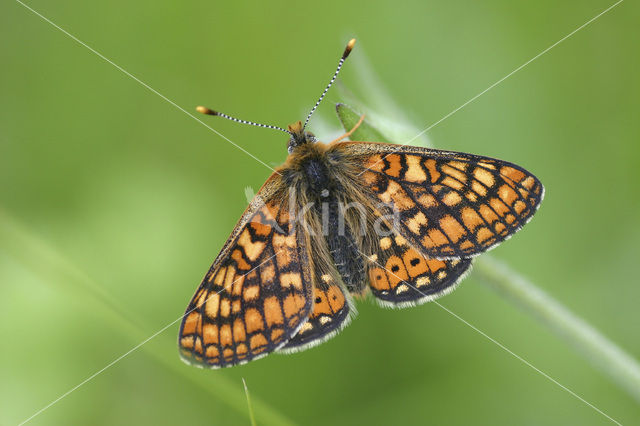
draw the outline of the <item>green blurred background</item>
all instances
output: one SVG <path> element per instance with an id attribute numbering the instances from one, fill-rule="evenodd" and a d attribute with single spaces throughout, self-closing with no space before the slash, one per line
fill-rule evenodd
<path id="1" fill-rule="evenodd" d="M 244 187 L 258 188 L 270 173 L 268 169 L 13 0 L 0 4 L 0 341 L 0 425 L 19 423 L 181 315 L 190 297 L 245 207 Z M 359 38 L 353 56 L 365 54 L 382 81 L 419 128 L 427 127 L 612 4 L 606 0 L 518 2 L 507 1 L 307 2 L 121 1 L 99 2 L 30 0 L 27 4 L 187 111 L 202 103 L 239 117 L 283 126 L 304 116 L 326 83 L 348 38 Z M 176 346 L 177 322 L 34 419 L 29 424 L 188 424 L 247 425 L 249 420 L 241 379 L 246 379 L 258 424 L 607 424 L 611 422 L 433 304 L 402 310 L 386 310 L 360 302 L 358 318 L 336 338 L 316 348 L 293 355 L 274 355 L 248 365 L 214 372 L 196 369 L 180 362 Z M 548 192 L 537 217 L 522 232 L 492 252 L 638 358 L 640 352 L 639 280 L 640 124 L 638 4 L 626 1 L 431 130 L 428 137 L 438 147 L 497 157 L 520 164 L 538 175 Z M 440 302 L 623 424 L 640 420 L 639 404 L 551 332 L 470 275 L 458 290 Z M 286 135 L 199 115 L 202 120 L 271 166 L 286 158 Z M 341 100 L 336 90 L 330 92 L 318 115 L 337 128 L 333 104 Z M 357 75 L 347 62 L 341 78 L 345 86 L 357 88 Z"/>

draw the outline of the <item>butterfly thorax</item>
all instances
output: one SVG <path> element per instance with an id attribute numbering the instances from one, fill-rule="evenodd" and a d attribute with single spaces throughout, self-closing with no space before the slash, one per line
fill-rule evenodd
<path id="1" fill-rule="evenodd" d="M 344 208 L 352 201 L 347 195 L 348 189 L 344 177 L 344 164 L 336 159 L 331 146 L 314 140 L 308 140 L 294 147 L 285 164 L 278 170 L 282 175 L 290 191 L 294 191 L 293 202 L 298 213 L 299 225 L 305 226 L 309 231 L 311 251 L 313 260 L 317 265 L 318 274 L 315 280 L 318 286 L 328 281 L 327 276 L 341 280 L 350 291 L 361 292 L 365 284 L 365 265 L 361 252 L 363 247 L 359 244 L 360 226 L 359 220 L 354 220 L 355 215 L 345 212 Z"/>

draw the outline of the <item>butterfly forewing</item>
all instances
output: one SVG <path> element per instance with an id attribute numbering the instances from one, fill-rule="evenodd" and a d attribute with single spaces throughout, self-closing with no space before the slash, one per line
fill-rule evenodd
<path id="1" fill-rule="evenodd" d="M 399 216 L 397 231 L 428 258 L 451 259 L 472 257 L 489 249 L 512 235 L 530 219 L 538 207 L 543 195 L 543 187 L 536 177 L 519 166 L 499 160 L 468 154 L 381 143 L 346 142 L 335 145 L 335 150 L 345 153 L 350 161 L 359 165 L 362 185 L 368 189 L 377 202 L 390 206 Z"/>
<path id="2" fill-rule="evenodd" d="M 271 177 L 246 211 L 193 297 L 183 318 L 179 336 L 180 353 L 185 361 L 212 368 L 236 365 L 265 355 L 284 345 L 298 330 L 310 314 L 312 307 L 312 288 L 306 251 L 300 238 L 291 222 L 286 198 L 273 193 L 281 185 L 276 176 Z"/>

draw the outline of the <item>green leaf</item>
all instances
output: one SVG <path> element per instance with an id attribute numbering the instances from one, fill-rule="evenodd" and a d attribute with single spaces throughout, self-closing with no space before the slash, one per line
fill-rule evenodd
<path id="1" fill-rule="evenodd" d="M 349 139 L 359 141 L 384 142 L 389 142 L 375 126 L 371 124 L 365 115 L 363 122 L 359 126 L 351 135 Z M 347 132 L 354 128 L 360 119 L 362 115 L 358 113 L 351 107 L 345 104 L 340 103 L 336 105 L 337 113 L 343 127 Z"/>

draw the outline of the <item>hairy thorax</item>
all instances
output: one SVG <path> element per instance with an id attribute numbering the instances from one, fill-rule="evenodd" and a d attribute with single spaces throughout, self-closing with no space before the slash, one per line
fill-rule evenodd
<path id="1" fill-rule="evenodd" d="M 362 255 L 363 245 L 363 231 L 366 220 L 354 211 L 354 206 L 349 205 L 355 199 L 350 194 L 359 186 L 353 177 L 358 175 L 349 170 L 349 165 L 344 162 L 338 150 L 333 149 L 336 144 L 326 144 L 318 142 L 310 142 L 296 146 L 287 159 L 284 165 L 277 170 L 291 192 L 288 197 L 296 212 L 297 226 L 305 226 L 310 236 L 308 243 L 312 253 L 312 260 L 320 271 L 315 278 L 316 285 L 321 285 L 329 280 L 341 280 L 349 290 L 358 293 L 363 292 L 365 281 L 365 263 Z"/>

